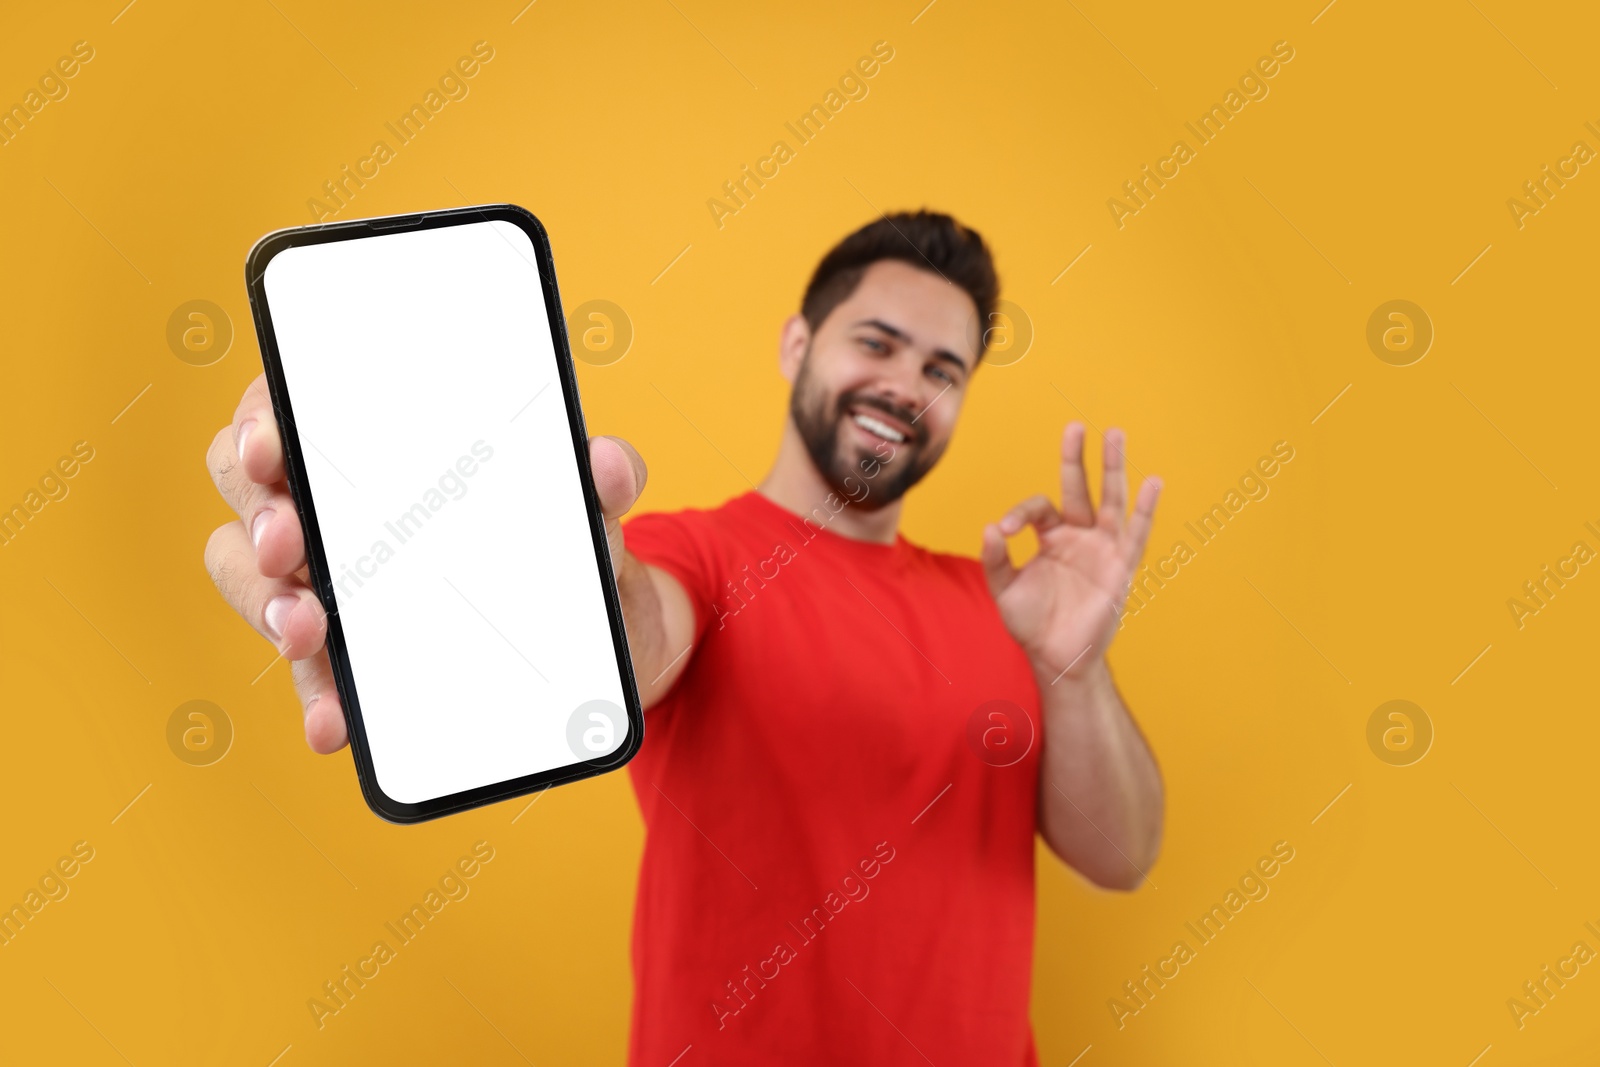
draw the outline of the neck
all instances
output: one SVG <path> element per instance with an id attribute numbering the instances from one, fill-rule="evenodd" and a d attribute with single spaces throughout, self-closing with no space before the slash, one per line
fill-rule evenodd
<path id="1" fill-rule="evenodd" d="M 831 509 L 826 505 L 830 495 L 848 504 L 827 523 L 827 528 L 843 536 L 858 540 L 886 544 L 895 543 L 903 500 L 899 500 L 876 510 L 865 510 L 849 502 L 851 498 L 835 490 L 822 476 L 813 462 L 791 419 L 786 418 L 777 456 L 770 470 L 757 488 L 766 498 L 801 517 L 812 516 L 814 509 L 821 509 L 820 515 L 828 515 Z M 861 485 L 865 489 L 870 483 L 862 478 Z"/>

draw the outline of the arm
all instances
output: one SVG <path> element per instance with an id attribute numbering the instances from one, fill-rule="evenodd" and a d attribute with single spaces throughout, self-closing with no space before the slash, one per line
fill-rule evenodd
<path id="1" fill-rule="evenodd" d="M 1042 705 L 1043 733 L 1037 819 L 1042 837 L 1060 859 L 1103 888 L 1132 889 L 1141 884 L 1158 853 L 1164 821 L 1164 789 L 1154 757 L 1118 694 L 1108 664 L 1099 656 L 1080 676 L 1066 675 L 1055 681 L 1036 670 Z"/>
<path id="2" fill-rule="evenodd" d="M 1098 511 L 1091 506 L 1082 459 L 1085 427 L 1076 421 L 1066 428 L 1061 445 L 1061 509 L 1041 494 L 1030 498 L 984 529 L 982 557 L 991 592 L 1009 631 L 1027 654 L 1041 695 L 1042 745 L 1037 805 L 1040 835 L 1058 857 L 1102 888 L 1137 888 L 1156 856 L 1162 837 L 1164 797 L 1159 770 L 1149 749 L 1118 694 L 1105 657 L 1151 528 L 1160 482 L 1152 477 L 1141 486 L 1132 519 L 1127 517 L 1122 433 L 1113 429 L 1105 434 L 1102 498 Z M 1040 551 L 1020 569 L 1012 566 L 1005 540 L 1028 524 L 1036 530 Z"/>
<path id="3" fill-rule="evenodd" d="M 306 742 L 316 753 L 333 753 L 348 744 L 347 729 L 326 651 L 326 618 L 310 586 L 303 533 L 287 485 L 282 448 L 264 374 L 248 386 L 231 422 L 215 435 L 206 460 L 217 489 L 239 518 L 214 530 L 205 548 L 205 565 L 223 597 L 290 662 L 295 688 L 302 704 Z M 694 628 L 693 607 L 679 582 L 664 571 L 646 565 L 624 550 L 620 519 L 636 501 L 646 482 L 646 466 L 632 446 L 615 437 L 590 438 L 590 457 L 609 541 L 642 705 L 648 708 L 667 692 L 690 658 L 684 652 Z"/>

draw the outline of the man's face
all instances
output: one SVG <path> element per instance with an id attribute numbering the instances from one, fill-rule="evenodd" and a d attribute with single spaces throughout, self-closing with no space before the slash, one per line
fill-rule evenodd
<path id="1" fill-rule="evenodd" d="M 978 336 L 976 305 L 964 290 L 930 271 L 896 260 L 882 260 L 869 265 L 854 292 L 834 309 L 809 338 L 792 384 L 790 414 L 815 466 L 834 490 L 868 511 L 893 503 L 932 469 L 949 443 L 976 359 Z"/>

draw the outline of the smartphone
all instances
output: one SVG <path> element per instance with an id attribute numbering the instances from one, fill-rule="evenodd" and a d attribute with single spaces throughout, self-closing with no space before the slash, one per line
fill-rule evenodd
<path id="1" fill-rule="evenodd" d="M 328 616 L 327 646 L 363 795 L 375 814 L 397 823 L 418 822 L 618 769 L 639 750 L 644 725 L 608 543 L 589 461 L 588 443 L 548 236 L 536 216 L 512 204 L 496 204 L 276 230 L 260 239 L 247 255 L 246 280 L 294 504 L 304 529 L 310 581 Z"/>

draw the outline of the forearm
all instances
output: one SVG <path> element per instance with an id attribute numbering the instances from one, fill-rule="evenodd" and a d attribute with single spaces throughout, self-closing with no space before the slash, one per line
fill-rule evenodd
<path id="1" fill-rule="evenodd" d="M 1149 749 L 1116 690 L 1109 668 L 1102 656 L 1080 677 L 1053 677 L 1037 671 L 1043 722 L 1038 813 L 1040 834 L 1058 857 L 1100 886 L 1131 890 L 1143 881 L 1159 850 L 1164 816 L 1164 794 L 1160 772 Z"/>
<path id="2" fill-rule="evenodd" d="M 617 580 L 630 652 L 642 707 L 647 709 L 660 700 L 670 688 L 688 657 L 682 654 L 688 641 L 687 635 L 677 635 L 666 602 L 675 593 L 681 597 L 681 590 L 662 588 L 671 579 L 641 561 L 630 552 L 624 552 Z M 672 647 L 676 639 L 680 647 Z"/>

